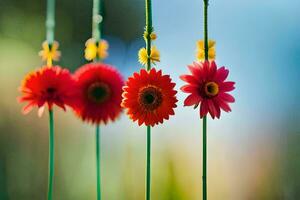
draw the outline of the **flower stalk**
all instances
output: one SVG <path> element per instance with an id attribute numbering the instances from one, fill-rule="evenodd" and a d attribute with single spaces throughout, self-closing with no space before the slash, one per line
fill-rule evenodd
<path id="1" fill-rule="evenodd" d="M 147 175 L 146 182 L 147 180 L 146 185 L 146 200 L 150 200 L 151 188 L 151 126 L 147 126 Z"/>
<path id="2" fill-rule="evenodd" d="M 102 17 L 102 0 L 93 0 L 93 7 L 92 28 L 92 36 L 98 43 L 101 39 L 101 26 L 103 18 Z"/>
<path id="3" fill-rule="evenodd" d="M 101 27 L 103 18 L 102 15 L 102 0 L 93 0 L 93 7 L 92 26 L 92 38 L 96 41 L 97 47 L 101 40 L 101 32 L 102 28 Z M 100 141 L 100 126 L 98 122 L 96 125 L 96 161 L 97 181 L 97 200 L 101 200 L 101 160 Z M 102 60 L 100 56 L 96 56 L 93 61 L 96 62 L 101 62 L 101 60 Z"/>
<path id="4" fill-rule="evenodd" d="M 207 118 L 206 114 L 203 118 L 203 157 L 202 155 L 203 161 L 203 173 L 202 178 L 203 184 L 202 186 L 203 200 L 207 200 Z M 209 50 L 208 45 L 208 1 L 210 0 L 204 0 L 204 49 L 205 61 L 208 61 L 209 56 L 208 53 Z"/>
<path id="5" fill-rule="evenodd" d="M 54 169 L 54 121 L 53 112 L 52 108 L 49 108 L 49 161 L 48 188 L 48 200 L 52 200 L 53 190 Z M 47 4 L 46 23 L 46 41 L 47 41 L 49 45 L 49 49 L 51 49 L 54 42 L 55 19 L 55 0 L 47 0 Z M 52 59 L 47 59 L 47 66 L 50 67 L 52 66 Z"/>
<path id="6" fill-rule="evenodd" d="M 53 110 L 51 109 L 49 109 L 49 169 L 48 186 L 48 200 L 52 200 L 53 187 L 54 169 L 54 123 Z"/>
<path id="7" fill-rule="evenodd" d="M 151 34 L 153 30 L 152 23 L 152 9 L 151 0 L 145 0 L 146 14 L 146 26 L 145 30 L 147 34 L 146 35 L 146 43 L 147 57 L 147 61 L 146 70 L 149 71 L 151 70 Z M 147 126 L 147 155 L 146 160 L 147 158 L 146 167 L 146 200 L 150 200 L 151 198 L 151 126 Z"/>
<path id="8" fill-rule="evenodd" d="M 147 64 L 146 68 L 148 72 L 151 68 L 151 58 L 150 60 L 151 54 L 151 34 L 153 30 L 152 23 L 152 7 L 151 0 L 145 0 L 146 8 L 146 33 L 147 31 L 146 38 L 146 44 L 147 56 L 148 56 L 147 60 Z"/>
<path id="9" fill-rule="evenodd" d="M 55 22 L 55 0 L 47 0 L 46 23 L 46 39 L 49 45 L 50 43 L 50 45 L 54 42 L 54 38 Z"/>
<path id="10" fill-rule="evenodd" d="M 101 161 L 100 144 L 101 140 L 100 135 L 100 126 L 98 123 L 96 126 L 96 159 L 97 175 L 97 200 L 101 200 L 101 174 L 100 165 Z"/>

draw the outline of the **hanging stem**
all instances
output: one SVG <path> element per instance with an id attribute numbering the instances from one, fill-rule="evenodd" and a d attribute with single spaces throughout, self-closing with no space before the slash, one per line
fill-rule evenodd
<path id="1" fill-rule="evenodd" d="M 54 125 L 53 114 L 53 110 L 51 109 L 49 109 L 49 166 L 48 189 L 48 200 L 52 200 L 53 185 L 54 169 Z"/>
<path id="2" fill-rule="evenodd" d="M 101 26 L 103 18 L 102 15 L 102 0 L 93 0 L 93 9 L 92 26 L 92 36 L 98 43 L 101 39 Z"/>
<path id="3" fill-rule="evenodd" d="M 150 34 L 151 34 L 153 30 L 152 23 L 152 13 L 151 0 L 145 0 L 146 18 L 146 25 L 145 30 L 147 34 L 146 40 L 147 60 L 146 70 L 149 71 L 151 68 L 151 61 L 150 57 L 151 53 L 151 39 Z M 151 126 L 147 126 L 147 154 L 146 179 L 146 200 L 150 200 L 151 192 Z"/>
<path id="4" fill-rule="evenodd" d="M 145 0 L 146 8 L 146 29 L 145 27 L 147 34 L 146 40 L 146 44 L 147 56 L 148 56 L 146 69 L 149 71 L 151 68 L 151 61 L 150 57 L 151 53 L 151 39 L 150 34 L 151 34 L 153 30 L 152 23 L 152 15 L 151 0 Z"/>
<path id="5" fill-rule="evenodd" d="M 209 51 L 208 46 L 208 1 L 210 0 L 204 0 L 204 40 L 205 60 L 208 60 L 208 49 Z"/>
<path id="6" fill-rule="evenodd" d="M 203 200 L 206 200 L 207 198 L 207 116 L 204 116 L 203 119 L 203 174 L 202 178 L 203 182 Z"/>
<path id="7" fill-rule="evenodd" d="M 46 39 L 49 45 L 50 43 L 50 45 L 54 42 L 54 38 L 55 20 L 55 0 L 47 0 L 47 7 L 46 24 Z"/>
<path id="8" fill-rule="evenodd" d="M 97 176 L 97 200 L 101 200 L 101 173 L 100 166 L 101 160 L 100 145 L 101 141 L 100 136 L 100 127 L 98 123 L 96 126 L 96 160 Z"/>
<path id="9" fill-rule="evenodd" d="M 102 3 L 103 0 L 93 0 L 93 8 L 92 25 L 92 38 L 96 41 L 97 45 L 101 42 L 102 32 L 102 20 L 103 22 L 102 10 L 103 4 L 102 6 L 103 1 Z M 95 56 L 97 57 L 92 61 L 97 62 L 101 62 L 102 60 L 99 56 Z"/>
<path id="10" fill-rule="evenodd" d="M 202 177 L 203 183 L 203 200 L 207 200 L 207 116 L 204 116 L 203 119 L 203 173 Z M 208 1 L 210 0 L 204 0 L 204 45 L 205 61 L 208 61 Z"/>
<path id="11" fill-rule="evenodd" d="M 146 184 L 146 200 L 150 200 L 151 188 L 151 127 L 149 126 L 147 126 L 147 167 Z"/>

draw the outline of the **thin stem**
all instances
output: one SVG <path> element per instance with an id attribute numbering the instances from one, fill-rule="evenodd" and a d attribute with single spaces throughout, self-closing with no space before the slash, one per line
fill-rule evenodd
<path id="1" fill-rule="evenodd" d="M 102 0 L 93 0 L 93 9 L 92 26 L 92 36 L 98 43 L 101 39 L 101 26 L 103 18 L 102 15 Z"/>
<path id="2" fill-rule="evenodd" d="M 203 119 L 203 173 L 202 177 L 203 183 L 203 200 L 207 200 L 207 116 L 204 116 Z M 205 60 L 208 61 L 208 20 L 208 4 L 209 0 L 204 0 L 204 46 Z"/>
<path id="3" fill-rule="evenodd" d="M 146 70 L 149 71 L 151 68 L 151 61 L 150 57 L 151 53 L 151 38 L 150 36 L 153 30 L 152 23 L 152 9 L 151 0 L 145 0 L 146 20 L 146 26 L 145 30 L 147 34 L 146 40 L 147 60 Z M 146 200 L 150 200 L 151 192 L 151 126 L 147 126 L 147 157 L 146 185 Z"/>
<path id="4" fill-rule="evenodd" d="M 146 180 L 146 200 L 150 200 L 151 192 L 151 127 L 149 126 L 147 126 L 147 163 Z"/>
<path id="5" fill-rule="evenodd" d="M 96 159 L 97 175 L 97 200 L 101 200 L 101 173 L 100 166 L 101 160 L 100 145 L 101 141 L 100 134 L 100 127 L 98 123 L 96 126 Z"/>
<path id="6" fill-rule="evenodd" d="M 47 0 L 47 7 L 46 24 L 46 39 L 48 43 L 48 44 L 52 44 L 54 42 L 54 38 L 55 20 L 55 0 Z"/>
<path id="7" fill-rule="evenodd" d="M 208 49 L 209 51 L 208 46 L 208 0 L 204 0 L 204 45 L 205 53 L 204 51 L 205 55 L 205 60 L 208 60 Z"/>
<path id="8" fill-rule="evenodd" d="M 203 119 L 203 173 L 202 177 L 203 183 L 203 200 L 206 200 L 207 198 L 207 116 L 204 116 Z"/>
<path id="9" fill-rule="evenodd" d="M 146 10 L 146 33 L 147 31 L 146 44 L 147 56 L 148 56 L 146 69 L 149 71 L 151 68 L 151 61 L 150 57 L 151 53 L 151 39 L 150 34 L 151 34 L 153 30 L 152 23 L 152 13 L 151 0 L 145 0 Z"/>
<path id="10" fill-rule="evenodd" d="M 48 200 L 52 200 L 53 186 L 54 168 L 54 127 L 53 110 L 51 109 L 49 109 L 49 167 L 48 187 Z"/>

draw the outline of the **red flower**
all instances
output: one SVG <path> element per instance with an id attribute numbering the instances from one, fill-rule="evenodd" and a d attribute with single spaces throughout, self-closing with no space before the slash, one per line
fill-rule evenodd
<path id="1" fill-rule="evenodd" d="M 43 108 L 44 104 L 47 103 L 49 109 L 52 109 L 53 103 L 65 110 L 65 105 L 72 105 L 72 97 L 74 89 L 75 82 L 67 69 L 63 69 L 58 66 L 48 67 L 46 66 L 28 74 L 23 81 L 20 88 L 22 95 L 19 99 L 20 102 L 29 102 L 23 109 L 23 113 L 25 114 L 31 111 L 34 106 L 38 106 L 39 108 Z"/>
<path id="2" fill-rule="evenodd" d="M 122 110 L 120 105 L 122 97 L 121 96 L 124 83 L 123 79 L 120 73 L 113 67 L 109 65 L 101 63 L 90 63 L 85 65 L 80 68 L 75 72 L 74 76 L 77 81 L 77 85 L 78 91 L 76 99 L 78 100 L 78 104 L 73 107 L 74 110 L 81 119 L 89 122 L 99 124 L 103 122 L 105 124 L 110 120 L 114 121 L 120 114 Z"/>
<path id="3" fill-rule="evenodd" d="M 172 83 L 169 75 L 162 75 L 161 70 L 157 71 L 153 68 L 148 72 L 143 69 L 138 73 L 134 73 L 132 77 L 129 78 L 126 85 L 123 89 L 124 91 L 122 96 L 123 96 L 122 106 L 128 109 L 127 113 L 132 120 L 135 121 L 137 120 L 139 125 L 143 124 L 153 126 L 156 124 L 163 123 L 163 119 L 169 119 L 169 115 L 174 115 L 174 109 L 176 105 L 177 100 L 175 94 L 178 92 L 174 90 L 175 84 L 176 83 Z"/>
<path id="4" fill-rule="evenodd" d="M 230 71 L 222 67 L 218 69 L 214 61 L 210 62 L 206 61 L 203 63 L 193 63 L 193 65 L 188 66 L 192 74 L 193 75 L 183 75 L 179 77 L 188 84 L 182 87 L 181 90 L 186 93 L 190 93 L 190 95 L 186 98 L 184 102 L 184 106 L 195 106 L 195 109 L 201 102 L 200 109 L 200 118 L 204 117 L 209 112 L 213 120 L 215 117 L 220 118 L 220 108 L 226 112 L 232 111 L 227 103 L 233 103 L 235 100 L 231 95 L 227 93 L 235 89 L 234 84 L 236 83 L 229 81 L 225 81 Z"/>

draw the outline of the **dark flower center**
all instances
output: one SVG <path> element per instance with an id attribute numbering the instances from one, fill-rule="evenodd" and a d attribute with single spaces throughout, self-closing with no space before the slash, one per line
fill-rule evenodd
<path id="1" fill-rule="evenodd" d="M 52 100 L 56 98 L 57 98 L 57 89 L 53 87 L 50 87 L 46 88 L 46 90 L 42 92 L 42 94 L 44 97 L 45 98 L 49 100 L 52 99 Z"/>
<path id="2" fill-rule="evenodd" d="M 102 82 L 95 82 L 90 85 L 87 90 L 87 96 L 89 100 L 95 103 L 101 103 L 105 101 L 110 97 L 111 93 L 110 89 L 107 84 L 106 84 Z"/>
<path id="3" fill-rule="evenodd" d="M 50 87 L 46 89 L 47 93 L 47 94 L 52 95 L 56 92 L 56 88 Z"/>
<path id="4" fill-rule="evenodd" d="M 219 92 L 219 87 L 217 83 L 213 82 L 207 82 L 204 86 L 204 91 L 206 96 L 211 97 L 212 97 L 216 96 Z"/>
<path id="5" fill-rule="evenodd" d="M 159 88 L 150 85 L 140 89 L 138 99 L 139 104 L 143 107 L 144 107 L 144 109 L 152 111 L 158 108 L 161 104 L 163 100 L 163 97 L 161 92 Z"/>

